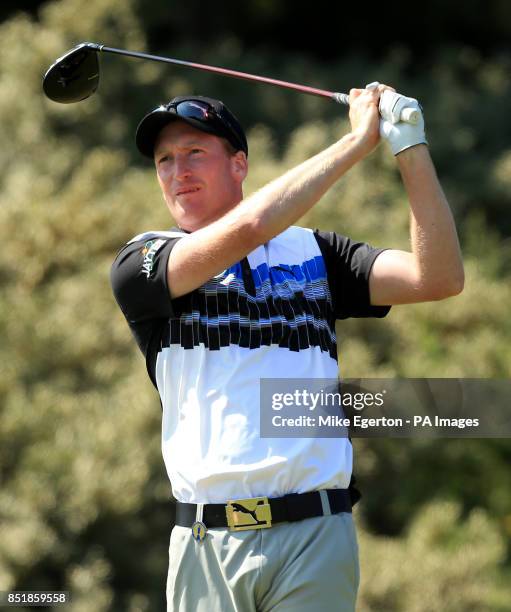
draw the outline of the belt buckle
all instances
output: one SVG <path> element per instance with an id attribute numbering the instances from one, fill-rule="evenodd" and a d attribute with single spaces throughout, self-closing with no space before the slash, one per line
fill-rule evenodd
<path id="1" fill-rule="evenodd" d="M 228 501 L 226 507 L 227 524 L 231 531 L 239 531 L 255 529 L 262 529 L 272 527 L 272 522 L 271 509 L 267 497 L 255 497 L 255 498 L 232 500 Z"/>

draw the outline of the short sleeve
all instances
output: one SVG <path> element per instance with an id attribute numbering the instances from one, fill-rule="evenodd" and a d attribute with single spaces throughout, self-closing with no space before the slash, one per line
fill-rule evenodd
<path id="1" fill-rule="evenodd" d="M 157 236 L 131 240 L 117 255 L 111 267 L 111 283 L 114 295 L 124 315 L 130 324 L 157 318 L 167 318 L 173 315 L 173 309 L 167 282 L 167 266 L 168 258 L 172 249 L 180 238 L 157 237 Z"/>
<path id="2" fill-rule="evenodd" d="M 369 277 L 372 266 L 378 255 L 386 249 L 373 247 L 363 242 L 356 242 L 345 236 L 332 232 L 313 231 L 320 248 L 326 266 L 329 285 L 332 296 L 334 313 L 337 320 L 352 317 L 375 317 L 382 318 L 388 314 L 391 306 L 375 306 L 370 304 Z"/>
<path id="3" fill-rule="evenodd" d="M 145 359 L 148 373 L 155 387 L 157 387 L 155 373 L 157 355 L 169 320 L 186 296 L 171 301 L 167 281 L 167 264 L 170 253 L 177 242 L 184 235 L 177 232 L 166 232 L 158 233 L 150 232 L 136 237 L 124 246 L 117 255 L 111 267 L 111 284 L 115 298 L 121 309 L 135 339 Z"/>

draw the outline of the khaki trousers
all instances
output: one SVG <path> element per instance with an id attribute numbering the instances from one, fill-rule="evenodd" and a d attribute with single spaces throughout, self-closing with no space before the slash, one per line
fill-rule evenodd
<path id="1" fill-rule="evenodd" d="M 358 547 L 351 513 L 341 513 L 335 515 L 313 518 L 291 523 L 281 523 L 267 529 L 245 531 L 234 533 L 225 528 L 209 529 L 204 541 L 198 543 L 193 539 L 190 528 L 175 526 L 172 531 L 169 550 L 169 567 L 166 592 L 167 612 L 354 612 L 359 579 Z"/>

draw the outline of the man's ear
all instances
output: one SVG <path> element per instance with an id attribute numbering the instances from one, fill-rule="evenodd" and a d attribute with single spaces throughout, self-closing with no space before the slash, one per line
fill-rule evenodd
<path id="1" fill-rule="evenodd" d="M 246 154 L 242 151 L 237 151 L 231 158 L 231 167 L 234 177 L 241 182 L 244 180 L 248 172 L 248 160 Z"/>

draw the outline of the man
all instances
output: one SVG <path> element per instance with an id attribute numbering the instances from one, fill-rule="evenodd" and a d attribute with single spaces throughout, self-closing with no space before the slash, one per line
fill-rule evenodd
<path id="1" fill-rule="evenodd" d="M 170 537 L 167 610 L 264 611 L 354 610 L 358 583 L 358 551 L 351 513 L 352 448 L 349 438 L 261 438 L 259 434 L 259 381 L 263 378 L 334 378 L 338 377 L 335 319 L 386 315 L 391 305 L 442 299 L 459 293 L 463 286 L 463 268 L 454 222 L 428 153 L 422 118 L 416 126 L 399 122 L 393 113 L 406 103 L 419 110 L 416 101 L 398 96 L 391 87 L 381 85 L 350 91 L 351 133 L 245 199 L 241 188 L 248 170 L 246 137 L 236 118 L 220 101 L 194 96 L 177 98 L 146 116 L 137 128 L 137 147 L 154 161 L 163 197 L 178 228 L 168 232 L 151 232 L 137 236 L 120 251 L 112 267 L 112 285 L 117 300 L 146 359 L 149 376 L 159 392 L 163 409 L 162 450 L 177 506 L 176 524 Z M 369 154 L 379 142 L 380 130 L 394 152 L 410 202 L 412 251 L 376 249 L 336 234 L 292 226 L 348 169 Z"/>

